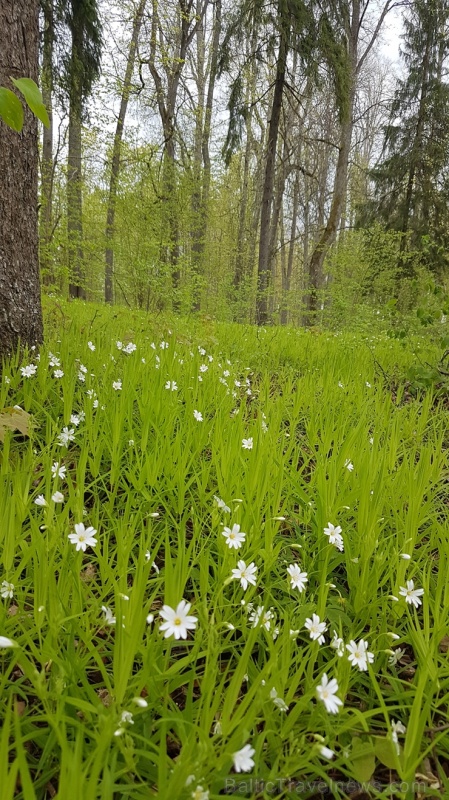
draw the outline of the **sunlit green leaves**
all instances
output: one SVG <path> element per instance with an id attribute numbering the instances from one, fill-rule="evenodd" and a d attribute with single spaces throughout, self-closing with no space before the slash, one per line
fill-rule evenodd
<path id="1" fill-rule="evenodd" d="M 32 79 L 24 77 L 17 79 L 11 78 L 13 83 L 22 94 L 28 106 L 38 119 L 48 128 L 50 124 L 48 114 L 43 101 L 41 93 L 37 85 Z"/>
<path id="2" fill-rule="evenodd" d="M 17 132 L 21 131 L 23 124 L 23 110 L 21 102 L 12 91 L 4 87 L 0 87 L 0 116 L 7 125 Z"/>
<path id="3" fill-rule="evenodd" d="M 48 114 L 42 99 L 41 93 L 37 85 L 32 79 L 24 77 L 17 79 L 11 78 L 12 82 L 15 86 L 22 94 L 28 106 L 38 119 L 48 128 L 50 124 Z M 22 130 L 24 118 L 23 106 L 18 97 L 10 90 L 5 87 L 0 87 L 0 116 L 9 127 L 18 132 Z"/>

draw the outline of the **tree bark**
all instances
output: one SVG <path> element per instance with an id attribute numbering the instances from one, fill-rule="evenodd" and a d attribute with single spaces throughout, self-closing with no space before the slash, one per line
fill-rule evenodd
<path id="1" fill-rule="evenodd" d="M 334 180 L 333 197 L 327 223 L 315 247 L 311 257 L 309 268 L 309 287 L 308 310 L 312 313 L 308 315 L 309 324 L 313 324 L 313 318 L 318 306 L 318 291 L 323 270 L 324 261 L 330 248 L 335 242 L 343 211 L 347 190 L 349 157 L 352 137 L 354 104 L 356 93 L 357 79 L 361 69 L 378 36 L 385 18 L 388 13 L 393 6 L 393 0 L 386 0 L 370 38 L 360 58 L 358 52 L 363 20 L 368 4 L 357 0 L 352 0 L 346 4 L 344 19 L 346 20 L 345 29 L 348 51 L 348 84 L 346 108 L 342 119 L 339 146 L 339 152 Z"/>
<path id="2" fill-rule="evenodd" d="M 81 131 L 81 117 L 79 109 L 75 103 L 71 103 L 70 110 L 68 144 L 67 193 L 68 256 L 69 274 L 69 294 L 71 298 L 85 298 L 83 238 L 82 207 L 82 154 Z"/>
<path id="3" fill-rule="evenodd" d="M 46 107 L 50 123 L 48 128 L 44 126 L 43 131 L 41 164 L 40 219 L 40 264 L 43 283 L 49 285 L 55 281 L 52 267 L 52 261 L 49 250 L 52 236 L 52 208 L 53 186 L 53 118 L 52 109 L 53 75 L 54 20 L 53 0 L 46 0 L 42 3 L 44 20 L 41 80 L 43 101 Z"/>
<path id="4" fill-rule="evenodd" d="M 192 220 L 191 229 L 191 259 L 193 283 L 193 293 L 192 311 L 200 311 L 200 287 L 197 278 L 199 274 L 203 247 L 201 218 L 204 213 L 202 198 L 202 141 L 205 110 L 206 78 L 206 49 L 204 20 L 201 16 L 196 33 L 196 50 L 195 79 L 197 91 L 197 104 L 194 110 L 195 118 L 195 128 L 193 152 L 193 157 L 191 205 Z M 196 0 L 196 6 L 197 14 L 199 9 L 199 0 Z"/>
<path id="5" fill-rule="evenodd" d="M 268 320 L 268 302 L 267 293 L 269 284 L 270 268 L 270 225 L 275 175 L 275 167 L 277 146 L 283 94 L 284 90 L 287 62 L 289 31 L 287 21 L 280 14 L 280 39 L 270 120 L 269 124 L 261 211 L 258 266 L 258 280 L 256 306 L 256 321 L 258 325 L 265 325 Z"/>
<path id="6" fill-rule="evenodd" d="M 414 270 L 406 263 L 405 254 L 407 247 L 407 234 L 412 208 L 412 202 L 413 192 L 417 167 L 420 156 L 425 119 L 427 97 L 429 82 L 429 70 L 430 48 L 431 45 L 430 36 L 427 36 L 426 47 L 423 57 L 422 73 L 418 114 L 415 137 L 413 143 L 410 166 L 407 178 L 407 185 L 401 229 L 401 236 L 399 252 L 397 283 L 397 294 L 399 294 L 399 289 L 402 278 L 407 277 L 412 277 Z"/>
<path id="7" fill-rule="evenodd" d="M 318 291 L 320 287 L 324 261 L 331 245 L 335 242 L 344 204 L 347 187 L 349 158 L 353 126 L 353 108 L 355 92 L 354 85 L 351 89 L 348 116 L 342 123 L 340 137 L 339 150 L 334 181 L 332 202 L 327 222 L 311 256 L 309 267 L 309 285 L 308 308 L 309 313 L 308 318 L 309 324 L 313 324 L 313 315 L 318 309 Z"/>
<path id="8" fill-rule="evenodd" d="M 159 14 L 159 0 L 152 0 L 152 16 L 150 50 L 148 65 L 156 90 L 156 98 L 164 136 L 164 146 L 162 170 L 162 183 L 167 232 L 167 244 L 163 260 L 170 265 L 173 291 L 172 309 L 177 310 L 180 306 L 178 293 L 181 275 L 179 261 L 180 248 L 179 241 L 179 224 L 177 202 L 176 147 L 175 137 L 176 125 L 176 108 L 179 85 L 187 51 L 200 23 L 202 15 L 192 16 L 193 0 L 177 0 L 177 27 L 173 45 L 173 52 L 169 57 L 165 54 L 162 59 L 166 80 L 166 89 L 157 62 L 159 36 L 163 40 Z"/>
<path id="9" fill-rule="evenodd" d="M 199 102 L 197 113 L 197 129 L 195 137 L 195 153 L 194 190 L 192 196 L 193 227 L 192 234 L 192 263 L 194 274 L 201 274 L 208 223 L 209 200 L 211 177 L 211 163 L 209 150 L 214 93 L 217 73 L 222 7 L 222 0 L 215 0 L 214 7 L 214 17 L 211 46 L 209 58 L 209 77 L 206 94 L 205 69 L 205 52 L 204 29 L 203 21 L 201 16 L 197 32 L 197 69 L 198 75 L 197 82 Z M 196 286 L 193 310 L 200 311 L 200 294 Z M 202 14 L 200 2 L 197 3 L 197 15 Z"/>
<path id="10" fill-rule="evenodd" d="M 247 110 L 245 121 L 246 138 L 243 159 L 243 172 L 240 184 L 239 219 L 233 278 L 233 284 L 236 296 L 242 283 L 246 276 L 249 269 L 247 226 L 251 158 L 253 149 L 253 133 L 252 129 L 253 117 L 253 102 L 255 97 L 257 72 L 255 62 L 251 55 L 256 50 L 258 29 L 255 25 L 251 43 L 247 42 L 246 58 L 249 66 L 249 75 L 246 81 L 245 98 L 245 106 Z"/>
<path id="11" fill-rule="evenodd" d="M 82 143 L 81 139 L 82 91 L 81 83 L 77 66 L 82 57 L 83 47 L 82 34 L 77 25 L 72 32 L 72 43 L 71 58 L 72 62 L 70 94 L 68 143 L 67 178 L 67 221 L 68 243 L 69 293 L 71 298 L 85 298 L 82 209 Z"/>
<path id="12" fill-rule="evenodd" d="M 274 191 L 273 207 L 270 224 L 269 253 L 269 269 L 271 284 L 273 288 L 270 299 L 270 315 L 275 307 L 275 298 L 277 265 L 276 254 L 278 238 L 278 233 L 282 216 L 284 195 L 288 174 L 287 157 L 288 155 L 287 134 L 286 130 L 285 133 L 282 153 L 278 167 Z M 284 249 L 282 237 L 281 238 L 281 254 Z"/>
<path id="13" fill-rule="evenodd" d="M 297 221 L 299 209 L 300 192 L 299 173 L 296 173 L 293 195 L 292 219 L 290 241 L 289 240 L 287 263 L 282 263 L 282 299 L 280 321 L 280 325 L 286 325 L 288 321 L 288 309 L 287 304 L 291 286 L 291 279 L 293 268 L 295 250 Z"/>
<path id="14" fill-rule="evenodd" d="M 29 346 L 41 344 L 43 337 L 43 328 L 39 280 L 37 199 L 38 195 L 38 135 L 37 120 L 29 109 L 25 107 L 24 124 L 20 135 L 0 120 L 0 358 L 13 351 L 19 344 Z M 38 68 L 38 0 L 4 0 L 0 5 L 0 85 L 12 88 L 10 77 L 30 77 L 37 82 Z"/>
<path id="15" fill-rule="evenodd" d="M 121 147 L 125 120 L 131 87 L 132 76 L 136 58 L 136 52 L 146 4 L 146 0 L 140 0 L 134 19 L 132 32 L 122 92 L 120 108 L 114 137 L 108 205 L 107 210 L 105 263 L 105 302 L 113 304 L 113 272 L 114 260 L 113 241 L 115 226 L 115 217 L 117 193 L 121 154 Z"/>

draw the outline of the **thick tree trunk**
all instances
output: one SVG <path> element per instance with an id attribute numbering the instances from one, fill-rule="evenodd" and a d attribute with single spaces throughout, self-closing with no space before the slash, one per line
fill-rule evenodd
<path id="1" fill-rule="evenodd" d="M 268 133 L 266 157 L 260 221 L 259 255 L 258 262 L 258 281 L 256 305 L 256 321 L 258 325 L 264 325 L 268 320 L 268 302 L 267 293 L 269 284 L 270 268 L 270 225 L 274 186 L 276 155 L 283 94 L 285 83 L 289 33 L 283 20 L 281 27 L 279 49 L 276 70 L 276 74 Z"/>
<path id="2" fill-rule="evenodd" d="M 146 0 L 140 0 L 134 20 L 132 33 L 124 79 L 119 114 L 114 138 L 107 213 L 106 234 L 105 269 L 105 302 L 113 304 L 113 268 L 114 262 L 113 241 L 115 226 L 116 199 L 120 167 L 121 149 L 124 125 L 129 98 L 138 42 L 145 8 Z"/>
<path id="3" fill-rule="evenodd" d="M 23 131 L 19 134 L 0 122 L 0 358 L 14 350 L 18 344 L 31 346 L 42 343 L 43 333 L 39 278 L 37 198 L 38 192 L 38 139 L 37 120 L 26 107 Z M 10 77 L 30 77 L 37 81 L 38 65 L 38 0 L 4 0 L 0 4 L 0 85 L 12 88 Z"/>
<path id="4" fill-rule="evenodd" d="M 42 65 L 41 81 L 43 101 L 47 109 L 50 125 L 43 128 L 41 167 L 40 218 L 40 265 L 43 282 L 48 285 L 54 283 L 54 277 L 51 258 L 49 250 L 52 237 L 52 207 L 53 185 L 53 119 L 52 108 L 53 74 L 54 17 L 53 0 L 46 0 L 42 3 L 44 19 Z"/>

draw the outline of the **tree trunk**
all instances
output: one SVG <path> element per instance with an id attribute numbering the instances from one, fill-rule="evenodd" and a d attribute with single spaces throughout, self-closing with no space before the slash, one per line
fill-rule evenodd
<path id="1" fill-rule="evenodd" d="M 323 272 L 323 264 L 329 249 L 335 241 L 343 210 L 347 186 L 349 156 L 351 143 L 353 124 L 352 116 L 353 112 L 354 93 L 352 91 L 350 106 L 349 118 L 344 121 L 341 128 L 339 151 L 334 181 L 333 196 L 327 223 L 312 253 L 309 266 L 309 286 L 308 311 L 312 313 L 309 317 L 309 323 L 313 325 L 313 315 L 318 309 L 318 292 L 320 285 L 320 279 Z"/>
<path id="2" fill-rule="evenodd" d="M 257 29 L 255 26 L 250 50 L 247 42 L 246 56 L 249 66 L 250 73 L 246 82 L 245 97 L 245 106 L 248 110 L 245 120 L 246 139 L 243 160 L 243 173 L 240 185 L 239 212 L 239 219 L 233 279 L 233 284 L 236 296 L 248 270 L 248 249 L 246 232 L 249 191 L 251 155 L 253 142 L 252 126 L 253 114 L 253 102 L 256 91 L 256 71 L 254 61 L 251 57 L 251 53 L 255 50 L 257 42 Z"/>
<path id="3" fill-rule="evenodd" d="M 305 312 L 303 318 L 303 325 L 313 324 L 313 312 L 317 310 L 317 293 L 323 282 L 323 268 L 325 253 L 322 261 L 314 260 L 316 249 L 316 242 L 312 244 L 312 256 L 309 262 L 310 224 L 310 220 L 309 197 L 307 203 L 307 233 L 304 238 L 304 263 L 306 274 Z M 328 194 L 328 181 L 331 164 L 331 142 L 334 125 L 333 116 L 330 112 L 327 117 L 324 129 L 324 135 L 327 141 L 322 151 L 319 168 L 317 172 L 316 207 L 316 226 L 319 233 L 326 229 L 325 218 Z M 329 215 L 328 224 L 332 213 L 332 204 Z M 335 181 L 334 184 L 334 192 L 333 199 L 335 196 Z M 337 234 L 338 224 L 337 224 L 335 238 Z M 334 212 L 338 214 L 338 208 Z M 345 189 L 344 198 L 346 193 Z"/>
<path id="4" fill-rule="evenodd" d="M 345 108 L 342 109 L 342 115 L 339 151 L 334 181 L 333 196 L 327 223 L 313 251 L 309 267 L 309 283 L 310 289 L 308 302 L 309 324 L 313 323 L 313 317 L 317 309 L 317 292 L 323 270 L 324 261 L 329 250 L 335 242 L 344 207 L 348 181 L 348 168 L 353 128 L 353 117 L 357 78 L 362 66 L 378 37 L 386 15 L 394 5 L 393 0 L 386 0 L 361 57 L 358 56 L 359 40 L 361 36 L 363 19 L 368 5 L 360 0 L 354 0 L 348 3 L 347 13 L 343 16 L 348 50 L 347 55 L 347 65 L 342 67 L 348 70 Z"/>
<path id="5" fill-rule="evenodd" d="M 422 139 L 425 122 L 426 106 L 429 83 L 429 63 L 430 55 L 431 37 L 427 35 L 426 47 L 423 58 L 422 74 L 418 116 L 415 136 L 412 149 L 410 166 L 407 179 L 407 185 L 406 194 L 402 219 L 398 266 L 397 285 L 396 294 L 399 294 L 400 286 L 403 277 L 413 277 L 413 269 L 410 264 L 408 266 L 405 256 L 407 245 L 407 232 L 409 228 L 409 223 L 412 210 L 412 201 L 416 172 L 421 151 Z"/>
<path id="6" fill-rule="evenodd" d="M 172 309 L 178 310 L 180 305 L 179 295 L 180 277 L 179 213 L 177 199 L 176 143 L 175 139 L 176 125 L 176 109 L 180 79 L 188 48 L 200 24 L 200 18 L 192 16 L 182 0 L 177 0 L 177 15 L 173 51 L 169 56 L 165 52 L 162 60 L 165 73 L 165 85 L 157 61 L 158 43 L 164 38 L 159 15 L 159 0 L 152 0 L 152 16 L 148 65 L 155 85 L 157 103 L 163 129 L 164 141 L 162 172 L 162 186 L 164 199 L 165 225 L 167 229 L 167 243 L 161 253 L 161 260 L 170 265 L 173 291 Z"/>
<path id="7" fill-rule="evenodd" d="M 258 263 L 258 287 L 256 303 L 256 321 L 258 325 L 264 325 L 268 320 L 268 302 L 267 293 L 269 284 L 270 268 L 270 225 L 275 175 L 275 164 L 280 120 L 285 82 L 289 34 L 288 23 L 281 17 L 280 40 L 270 120 L 269 124 L 263 189 L 260 222 L 259 254 Z"/>
<path id="8" fill-rule="evenodd" d="M 195 158 L 196 166 L 194 178 L 195 184 L 192 196 L 193 225 L 192 238 L 192 259 L 194 274 L 198 275 L 201 271 L 207 232 L 211 175 L 211 163 L 209 151 L 214 94 L 217 72 L 221 22 L 222 4 L 221 0 L 215 0 L 214 7 L 214 17 L 211 49 L 209 59 L 209 78 L 206 97 L 205 96 L 205 70 L 204 57 L 205 53 L 204 26 L 201 17 L 197 32 L 198 89 L 199 105 L 197 113 L 198 139 L 195 143 Z M 193 311 L 200 311 L 200 293 L 196 287 Z M 201 9 L 198 4 L 197 16 L 200 16 Z"/>
<path id="9" fill-rule="evenodd" d="M 290 291 L 293 268 L 295 249 L 297 218 L 298 218 L 300 194 L 299 174 L 297 171 L 294 185 L 292 215 L 291 232 L 288 250 L 287 264 L 283 263 L 282 276 L 282 300 L 280 320 L 280 325 L 286 325 L 288 321 L 288 308 L 287 304 Z"/>
<path id="10" fill-rule="evenodd" d="M 82 156 L 81 121 L 83 102 L 81 82 L 78 65 L 82 58 L 83 48 L 82 33 L 77 25 L 72 31 L 71 62 L 72 60 L 71 74 L 68 140 L 67 182 L 67 221 L 68 245 L 69 294 L 71 298 L 85 298 L 84 272 L 82 208 Z"/>
<path id="11" fill-rule="evenodd" d="M 27 107 L 21 135 L 0 122 L 0 359 L 15 349 L 19 345 L 37 345 L 42 342 L 43 332 L 39 279 L 37 199 L 38 193 L 38 137 L 37 120 Z M 10 77 L 30 77 L 36 81 L 38 70 L 38 0 L 4 0 L 0 5 L 0 85 L 12 88 Z"/>
<path id="12" fill-rule="evenodd" d="M 197 91 L 197 104 L 195 110 L 195 128 L 193 154 L 193 163 L 192 174 L 193 184 L 191 196 L 191 212 L 192 216 L 191 231 L 191 259 L 193 283 L 192 292 L 193 296 L 192 311 L 196 312 L 200 310 L 200 287 L 198 279 L 200 268 L 203 248 L 202 235 L 202 224 L 201 219 L 204 212 L 202 197 L 202 141 L 205 110 L 206 78 L 206 49 L 204 19 L 201 15 L 196 34 L 196 50 L 195 79 Z M 196 11 L 199 16 L 199 0 L 196 1 Z"/>
<path id="13" fill-rule="evenodd" d="M 177 174 L 175 156 L 174 123 L 173 124 L 172 134 L 166 143 L 163 158 L 162 183 L 166 216 L 166 222 L 168 235 L 165 250 L 166 255 L 164 261 L 170 265 L 173 291 L 172 306 L 174 311 L 178 311 L 180 307 L 179 291 L 181 276 L 179 260 L 180 250 L 179 235 L 179 221 L 177 189 Z"/>
<path id="14" fill-rule="evenodd" d="M 211 176 L 211 164 L 209 148 L 210 143 L 212 114 L 214 98 L 214 94 L 218 68 L 218 61 L 220 38 L 222 23 L 222 0 L 215 0 L 214 6 L 215 14 L 213 31 L 209 81 L 206 102 L 202 144 L 203 165 L 204 169 L 203 176 L 203 205 L 205 209 L 205 213 L 203 216 L 203 222 L 204 228 L 202 240 L 204 248 L 205 235 L 207 228 L 207 215 Z"/>
<path id="15" fill-rule="evenodd" d="M 272 216 L 270 226 L 269 253 L 269 268 L 271 284 L 273 289 L 270 299 L 270 315 L 273 311 L 275 306 L 275 298 L 274 293 L 275 289 L 277 266 L 276 253 L 278 237 L 278 233 L 283 207 L 282 209 L 287 177 L 287 163 L 286 165 L 288 147 L 285 134 L 282 156 L 279 163 L 274 196 Z M 284 248 L 281 245 L 281 252 Z"/>
<path id="16" fill-rule="evenodd" d="M 69 294 L 71 298 L 85 298 L 84 271 L 82 208 L 82 156 L 81 133 L 81 119 L 80 108 L 77 102 L 71 102 L 69 116 L 68 157 L 67 180 L 67 210 L 68 244 L 69 288 Z"/>
<path id="17" fill-rule="evenodd" d="M 49 250 L 52 236 L 52 206 L 53 184 L 53 119 L 52 108 L 53 74 L 54 17 L 53 0 L 46 0 L 43 4 L 44 25 L 42 61 L 42 72 L 41 76 L 43 101 L 46 107 L 50 124 L 48 128 L 44 126 L 43 131 L 41 166 L 40 219 L 40 265 L 43 282 L 48 285 L 54 283 L 54 277 L 51 258 Z"/>
<path id="18" fill-rule="evenodd" d="M 138 42 L 145 8 L 146 0 L 140 0 L 135 16 L 133 26 L 122 92 L 120 108 L 114 137 L 108 205 L 107 210 L 105 263 L 105 302 L 113 304 L 113 266 L 114 262 L 113 241 L 115 226 L 116 199 L 120 166 L 121 148 L 125 120 L 129 98 Z"/>

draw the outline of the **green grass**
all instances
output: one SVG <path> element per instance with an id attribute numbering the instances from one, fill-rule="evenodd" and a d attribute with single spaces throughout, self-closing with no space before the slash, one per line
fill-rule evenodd
<path id="1" fill-rule="evenodd" d="M 418 340 L 406 347 L 387 338 L 217 325 L 209 321 L 149 319 L 144 315 L 77 304 L 47 307 L 47 341 L 37 362 L 34 352 L 5 365 L 0 388 L 0 408 L 19 405 L 34 416 L 30 439 L 7 431 L 0 453 L 0 580 L 14 584 L 14 596 L 0 600 L 0 635 L 10 638 L 16 647 L 0 649 L 0 800 L 189 798 L 201 785 L 204 799 L 221 797 L 225 788 L 246 797 L 296 797 L 319 797 L 312 785 L 327 784 L 334 798 L 350 797 L 350 781 L 370 782 L 369 796 L 413 798 L 425 790 L 433 797 L 447 797 L 449 671 L 446 636 L 449 626 L 447 491 L 447 410 L 429 395 L 410 398 L 400 378 L 420 353 L 423 359 L 432 347 Z M 161 604 L 175 607 L 182 598 L 190 602 L 198 624 L 185 641 L 162 636 Z M 375 660 L 361 672 L 329 645 L 334 634 L 345 641 L 365 639 Z M 339 714 L 328 714 L 316 691 L 324 673 L 338 681 Z M 97 530 L 97 546 L 78 553 L 67 537 L 81 521 Z M 245 590 L 231 576 L 239 558 L 257 565 L 257 584 Z M 233 755 L 248 743 L 255 749 L 253 771 L 238 775 L 233 770 Z M 304 623 L 316 612 L 327 625 L 324 645 L 311 640 Z M 238 523 L 247 536 L 239 551 L 227 548 L 222 528 Z M 286 567 L 296 562 L 309 577 L 303 593 L 290 586 Z M 398 593 L 410 578 L 425 592 L 417 609 Z M 345 550 L 332 546 L 323 531 L 329 522 L 341 526 Z M 250 603 L 273 616 L 253 627 Z M 75 430 L 67 448 L 57 443 L 64 425 Z M 59 358 L 64 377 L 55 378 L 49 353 Z M 37 363 L 36 376 L 22 378 L 20 366 Z M 54 461 L 67 467 L 64 479 L 52 475 Z M 117 348 L 116 341 L 137 344 L 129 355 Z M 393 742 L 392 720 L 407 727 Z M 108 625 L 101 606 L 109 607 L 117 622 Z M 223 498 L 231 513 L 218 509 L 213 495 Z M 331 762 L 320 753 L 323 744 L 335 752 Z M 289 710 L 284 712 L 273 700 L 273 688 Z M 388 660 L 399 647 L 404 652 L 395 665 Z M 392 395 L 378 363 L 396 386 Z M 55 490 L 64 493 L 64 504 L 51 500 Z M 33 501 L 41 494 L 49 504 L 42 508 Z M 123 711 L 133 713 L 132 721 L 121 723 Z M 84 383 L 79 379 L 80 363 L 87 368 Z M 165 388 L 168 380 L 176 382 L 177 391 Z M 70 416 L 85 415 L 77 427 Z M 241 446 L 252 437 L 252 450 Z"/>

